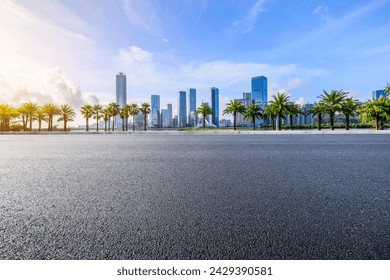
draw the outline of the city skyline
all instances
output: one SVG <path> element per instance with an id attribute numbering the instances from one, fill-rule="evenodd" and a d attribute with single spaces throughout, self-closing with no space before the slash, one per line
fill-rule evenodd
<path id="1" fill-rule="evenodd" d="M 57 1 L 43 2 L 20 0 L 5 0 L 0 3 L 0 38 L 3 43 L 0 47 L 0 88 L 2 92 L 0 103 L 14 104 L 30 101 L 41 103 L 52 102 L 60 104 L 68 103 L 77 109 L 84 104 L 106 104 L 115 100 L 115 86 L 111 78 L 114 73 L 122 72 L 127 74 L 128 103 L 148 102 L 151 93 L 161 95 L 161 104 L 172 104 L 176 109 L 177 91 L 195 87 L 197 91 L 197 100 L 208 100 L 209 88 L 214 85 L 220 89 L 220 112 L 229 100 L 239 98 L 242 92 L 250 91 L 251 85 L 248 79 L 260 75 L 268 77 L 268 98 L 277 92 L 285 92 L 295 101 L 313 103 L 323 90 L 342 89 L 361 101 L 371 99 L 373 91 L 382 89 L 389 82 L 390 56 L 390 22 L 386 12 L 390 7 L 390 0 L 368 1 L 303 1 L 296 3 L 272 0 L 224 1 L 136 1 L 124 0 L 111 3 L 103 1 Z"/>

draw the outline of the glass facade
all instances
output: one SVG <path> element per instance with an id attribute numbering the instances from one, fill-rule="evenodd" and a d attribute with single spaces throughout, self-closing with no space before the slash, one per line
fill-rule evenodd
<path id="1" fill-rule="evenodd" d="M 120 105 L 120 107 L 123 107 L 127 102 L 127 98 L 126 79 L 126 75 L 122 73 L 120 73 L 116 75 L 116 103 Z"/>
<path id="2" fill-rule="evenodd" d="M 169 122 L 168 109 L 161 109 L 161 126 L 164 128 L 168 128 L 169 126 Z"/>
<path id="3" fill-rule="evenodd" d="M 186 92 L 184 91 L 179 91 L 178 100 L 178 127 L 186 127 L 187 123 L 187 117 L 186 98 Z"/>
<path id="4" fill-rule="evenodd" d="M 160 113 L 160 96 L 158 95 L 151 95 L 151 111 L 149 125 L 151 127 L 159 127 L 161 126 Z"/>
<path id="5" fill-rule="evenodd" d="M 196 125 L 196 113 L 195 115 L 196 107 L 196 89 L 190 88 L 188 92 L 187 105 L 187 125 L 190 127 L 194 127 L 192 126 Z"/>
<path id="6" fill-rule="evenodd" d="M 261 104 L 261 107 L 264 109 L 267 104 L 268 100 L 267 82 L 267 78 L 263 76 L 259 76 L 257 77 L 252 77 L 251 82 L 252 98 L 253 102 Z"/>
<path id="7" fill-rule="evenodd" d="M 373 100 L 377 99 L 382 96 L 382 97 L 386 97 L 386 92 L 385 94 L 384 90 L 376 90 L 372 92 L 372 98 Z"/>
<path id="8" fill-rule="evenodd" d="M 213 113 L 211 116 L 211 123 L 218 127 L 219 127 L 219 89 L 214 87 L 212 87 L 210 93 L 210 102 Z"/>
<path id="9" fill-rule="evenodd" d="M 168 116 L 168 127 L 173 127 L 173 115 L 172 108 L 172 104 L 167 104 Z"/>

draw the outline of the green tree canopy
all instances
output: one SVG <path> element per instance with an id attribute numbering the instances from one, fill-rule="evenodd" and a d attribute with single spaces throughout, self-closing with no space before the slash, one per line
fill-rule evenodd
<path id="1" fill-rule="evenodd" d="M 242 102 L 236 99 L 234 100 L 230 100 L 228 104 L 227 102 L 227 106 L 226 108 L 223 112 L 223 115 L 227 114 L 231 114 L 233 115 L 234 125 L 234 130 L 236 130 L 236 118 L 238 113 L 243 114 L 245 113 L 245 107 Z"/>
<path id="2" fill-rule="evenodd" d="M 196 110 L 195 113 L 202 116 L 203 122 L 203 127 L 205 130 L 205 124 L 207 115 L 213 114 L 213 111 L 211 107 L 206 103 L 202 103 Z"/>

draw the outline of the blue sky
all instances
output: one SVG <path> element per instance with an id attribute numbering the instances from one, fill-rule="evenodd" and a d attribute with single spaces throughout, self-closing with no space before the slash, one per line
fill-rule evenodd
<path id="1" fill-rule="evenodd" d="M 314 102 L 322 90 L 343 89 L 362 101 L 369 99 L 372 90 L 383 88 L 390 79 L 390 0 L 365 1 L 339 0 L 332 1 L 232 0 L 163 0 L 146 1 L 122 0 L 115 1 L 83 0 L 51 1 L 2 0 L 0 4 L 0 88 L 3 94 L 0 98 L 1 103 L 18 103 L 26 101 L 68 103 L 79 108 L 82 104 L 99 102 L 105 104 L 115 100 L 115 75 L 119 72 L 126 72 L 128 80 L 128 103 L 149 101 L 151 94 L 161 94 L 161 108 L 172 102 L 175 109 L 178 91 L 193 87 L 197 89 L 198 105 L 202 100 L 208 101 L 209 87 L 219 87 L 221 105 L 234 98 L 240 98 L 243 91 L 250 91 L 250 77 L 264 74 L 269 80 L 269 96 L 279 91 L 288 93 L 293 101 L 304 102 Z"/>

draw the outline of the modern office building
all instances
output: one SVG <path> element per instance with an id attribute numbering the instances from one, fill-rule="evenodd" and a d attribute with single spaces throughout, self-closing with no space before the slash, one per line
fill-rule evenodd
<path id="1" fill-rule="evenodd" d="M 196 108 L 196 89 L 192 88 L 190 88 L 188 92 L 187 101 L 187 125 L 188 127 L 192 127 L 196 125 L 197 121 L 197 119 L 196 121 L 197 115 L 195 114 Z"/>
<path id="2" fill-rule="evenodd" d="M 251 94 L 251 98 L 253 102 L 261 104 L 262 108 L 264 109 L 267 104 L 268 100 L 267 79 L 266 77 L 262 76 L 258 76 L 256 77 L 252 77 L 251 82 L 251 90 L 252 90 Z"/>
<path id="3" fill-rule="evenodd" d="M 186 97 L 186 92 L 184 91 L 179 91 L 178 98 L 178 111 L 177 109 L 178 115 L 178 127 L 186 127 L 187 123 L 187 116 Z"/>
<path id="4" fill-rule="evenodd" d="M 161 109 L 161 127 L 164 128 L 168 128 L 169 126 L 169 120 L 168 109 Z"/>
<path id="5" fill-rule="evenodd" d="M 116 75 L 116 103 L 122 108 L 127 102 L 127 94 L 126 79 L 126 75 L 121 72 L 120 73 Z M 121 128 L 122 126 L 122 121 L 119 115 L 115 117 L 116 128 Z"/>
<path id="6" fill-rule="evenodd" d="M 173 127 L 173 117 L 172 104 L 167 104 L 168 116 L 168 127 L 171 127 L 169 128 Z"/>
<path id="7" fill-rule="evenodd" d="M 119 104 L 120 107 L 123 107 L 127 102 L 127 96 L 126 79 L 126 75 L 122 73 L 120 73 L 116 75 L 116 103 Z"/>
<path id="8" fill-rule="evenodd" d="M 149 126 L 152 127 L 159 127 L 161 126 L 160 113 L 160 96 L 158 95 L 151 95 L 151 110 L 149 122 Z"/>
<path id="9" fill-rule="evenodd" d="M 173 127 L 176 128 L 178 127 L 178 115 L 175 115 L 172 120 L 173 122 Z"/>
<path id="10" fill-rule="evenodd" d="M 372 99 L 375 100 L 382 96 L 382 97 L 386 97 L 386 94 L 384 90 L 376 90 L 372 92 Z"/>
<path id="11" fill-rule="evenodd" d="M 211 123 L 218 127 L 219 127 L 219 89 L 215 87 L 212 87 L 210 91 L 210 102 L 213 113 L 211 116 Z"/>

